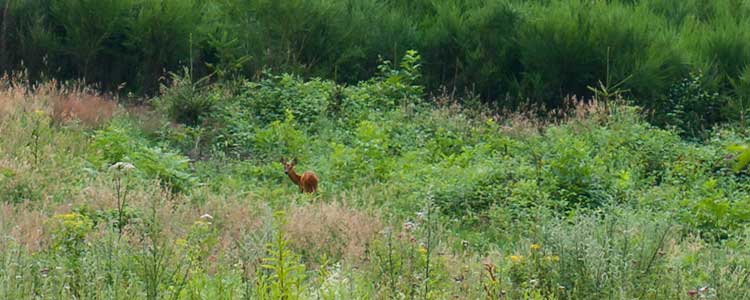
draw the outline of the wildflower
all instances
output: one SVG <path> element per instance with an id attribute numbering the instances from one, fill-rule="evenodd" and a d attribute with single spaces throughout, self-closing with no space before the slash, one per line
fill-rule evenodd
<path id="1" fill-rule="evenodd" d="M 212 216 L 206 213 L 207 214 L 204 214 L 199 218 L 204 219 L 212 220 L 213 218 Z"/>
<path id="2" fill-rule="evenodd" d="M 698 293 L 698 291 L 694 289 L 692 289 L 687 292 L 690 297 L 693 297 L 697 295 Z"/>
<path id="3" fill-rule="evenodd" d="M 513 263 L 519 263 L 523 260 L 523 256 L 519 255 L 511 255 L 510 258 Z"/>
<path id="4" fill-rule="evenodd" d="M 466 240 L 462 240 L 462 242 L 461 243 L 464 248 L 468 248 L 469 246 L 469 242 Z"/>
<path id="5" fill-rule="evenodd" d="M 45 112 L 43 110 L 37 109 L 34 113 L 39 117 L 41 117 L 45 115 Z"/>
<path id="6" fill-rule="evenodd" d="M 408 232 L 413 231 L 416 227 L 417 226 L 416 223 L 410 221 L 403 223 L 403 229 Z"/>
<path id="7" fill-rule="evenodd" d="M 124 162 L 117 162 L 109 167 L 109 171 L 120 171 L 127 172 L 131 170 L 135 169 L 135 166 L 130 163 Z"/>
<path id="8" fill-rule="evenodd" d="M 540 249 L 541 249 L 541 245 L 536 243 L 532 244 L 531 243 L 530 248 L 531 250 L 536 251 Z"/>
<path id="9" fill-rule="evenodd" d="M 419 253 L 423 255 L 427 254 L 428 251 L 427 248 L 421 245 L 420 246 L 418 250 Z"/>
<path id="10" fill-rule="evenodd" d="M 559 260 L 559 256 L 555 255 L 551 256 L 545 256 L 545 260 L 553 262 L 558 262 Z"/>

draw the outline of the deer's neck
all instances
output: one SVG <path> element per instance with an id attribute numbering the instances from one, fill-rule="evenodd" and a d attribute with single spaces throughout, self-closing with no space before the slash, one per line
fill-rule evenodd
<path id="1" fill-rule="evenodd" d="M 290 170 L 288 173 L 288 177 L 297 185 L 301 184 L 300 183 L 300 177 L 294 170 Z"/>

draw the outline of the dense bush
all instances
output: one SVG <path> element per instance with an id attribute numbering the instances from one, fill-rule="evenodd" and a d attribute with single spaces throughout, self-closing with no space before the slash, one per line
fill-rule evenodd
<path id="1" fill-rule="evenodd" d="M 529 101 L 549 107 L 559 106 L 564 95 L 591 95 L 590 86 L 614 88 L 661 115 L 671 111 L 670 90 L 691 72 L 703 72 L 705 84 L 721 98 L 731 98 L 742 89 L 731 83 L 740 79 L 750 60 L 748 44 L 750 8 L 741 1 L 655 0 L 633 1 L 551 1 L 509 0 L 489 2 L 475 0 L 402 3 L 398 1 L 355 0 L 332 2 L 315 0 L 271 1 L 109 1 L 7 0 L 0 3 L 3 8 L 0 37 L 0 70 L 7 71 L 28 68 L 34 79 L 52 76 L 64 79 L 82 78 L 110 90 L 119 90 L 156 94 L 161 77 L 189 66 L 193 79 L 212 74 L 218 79 L 245 78 L 276 80 L 263 75 L 269 69 L 275 74 L 289 73 L 307 77 L 319 77 L 354 85 L 379 73 L 378 57 L 398 64 L 408 49 L 417 49 L 424 57 L 424 75 L 420 80 L 431 94 L 439 92 L 480 95 L 486 101 L 502 107 L 515 107 Z M 738 118 L 734 110 L 724 110 L 703 121 L 708 128 L 715 119 Z"/>

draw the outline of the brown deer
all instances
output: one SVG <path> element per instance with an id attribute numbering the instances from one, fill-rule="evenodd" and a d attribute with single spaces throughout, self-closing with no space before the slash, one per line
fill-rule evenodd
<path id="1" fill-rule="evenodd" d="M 297 163 L 297 159 L 295 158 L 291 161 L 287 161 L 282 157 L 280 160 L 284 167 L 284 171 L 288 176 L 295 184 L 299 186 L 300 192 L 305 193 L 314 193 L 317 191 L 318 179 L 317 175 L 311 171 L 307 171 L 302 174 L 303 175 L 299 175 L 294 171 L 294 167 Z"/>

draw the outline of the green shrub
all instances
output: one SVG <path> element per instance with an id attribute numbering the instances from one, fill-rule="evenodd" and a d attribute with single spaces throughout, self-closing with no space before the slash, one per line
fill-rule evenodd
<path id="1" fill-rule="evenodd" d="M 197 182 L 194 176 L 189 172 L 189 159 L 177 153 L 157 147 L 149 146 L 145 140 L 138 136 L 127 123 L 121 124 L 113 121 L 107 128 L 96 131 L 92 143 L 92 153 L 90 159 L 98 168 L 105 169 L 118 162 L 130 162 L 135 166 L 136 172 L 149 179 L 157 179 L 172 192 L 177 193 L 188 192 Z"/>
<path id="2" fill-rule="evenodd" d="M 296 128 L 298 126 L 292 113 L 287 110 L 286 119 L 282 122 L 278 120 L 272 122 L 265 127 L 255 131 L 252 140 L 252 152 L 256 159 L 271 161 L 275 161 L 282 157 L 296 157 L 304 159 L 307 153 L 307 147 L 306 133 Z"/>
<path id="3" fill-rule="evenodd" d="M 348 87 L 342 92 L 342 99 L 337 105 L 336 116 L 353 125 L 359 121 L 366 119 L 371 120 L 375 115 L 370 112 L 384 112 L 391 111 L 399 107 L 413 107 L 423 103 L 421 99 L 425 88 L 419 83 L 421 76 L 421 56 L 415 51 L 408 51 L 398 68 L 393 67 L 391 62 L 387 60 L 382 61 L 378 67 L 379 75 L 367 81 L 361 82 L 357 85 Z"/>
<path id="4" fill-rule="evenodd" d="M 131 154 L 133 162 L 137 169 L 142 171 L 147 177 L 158 179 L 163 186 L 173 193 L 182 193 L 189 192 L 191 188 L 197 184 L 195 177 L 190 173 L 189 164 L 189 159 L 177 153 L 169 151 L 165 151 L 159 148 L 142 146 L 136 152 Z"/>
<path id="5" fill-rule="evenodd" d="M 161 95 L 153 101 L 155 107 L 166 114 L 171 119 L 177 122 L 191 126 L 201 125 L 207 117 L 211 115 L 216 108 L 220 96 L 215 93 L 209 93 L 205 85 L 209 78 L 205 77 L 195 81 L 187 68 L 184 68 L 182 74 L 170 73 L 171 81 L 170 86 L 161 86 Z"/>
<path id="6" fill-rule="evenodd" d="M 568 209 L 582 207 L 597 207 L 607 202 L 609 189 L 605 178 L 603 161 L 596 158 L 596 153 L 584 140 L 568 135 L 558 140 L 552 135 L 551 142 L 541 147 L 548 149 L 547 155 L 543 158 L 544 162 L 542 180 L 552 191 L 552 198 L 560 201 L 561 208 Z"/>
<path id="7" fill-rule="evenodd" d="M 126 158 L 137 150 L 137 146 L 140 142 L 137 138 L 133 136 L 134 132 L 132 125 L 123 122 L 113 121 L 106 128 L 95 131 L 91 144 L 91 148 L 93 153 L 90 159 L 93 162 L 100 168 L 106 168 L 111 165 L 126 160 Z"/>
<path id="8" fill-rule="evenodd" d="M 286 74 L 281 76 L 268 76 L 258 82 L 248 82 L 245 86 L 244 92 L 239 96 L 244 108 L 257 123 L 263 125 L 279 120 L 285 120 L 287 110 L 302 124 L 307 125 L 314 124 L 319 118 L 325 114 L 333 87 L 331 82 L 318 79 L 305 81 L 295 75 Z"/>
<path id="9" fill-rule="evenodd" d="M 434 197 L 435 203 L 445 214 L 455 217 L 459 217 L 466 221 L 471 222 L 475 221 L 481 217 L 486 217 L 485 213 L 493 205 L 504 205 L 511 193 L 508 181 L 512 180 L 513 175 L 512 164 L 501 164 L 473 176 L 475 179 L 464 178 L 458 183 L 448 186 L 446 189 L 437 191 Z"/>
<path id="10" fill-rule="evenodd" d="M 707 91 L 702 82 L 702 74 L 691 74 L 691 76 L 675 84 L 670 90 L 667 99 L 668 103 L 664 108 L 670 110 L 664 114 L 667 126 L 673 126 L 685 133 L 690 135 L 695 136 L 702 132 L 708 127 L 722 120 L 721 109 L 725 104 L 724 99 L 720 98 L 718 93 Z"/>

